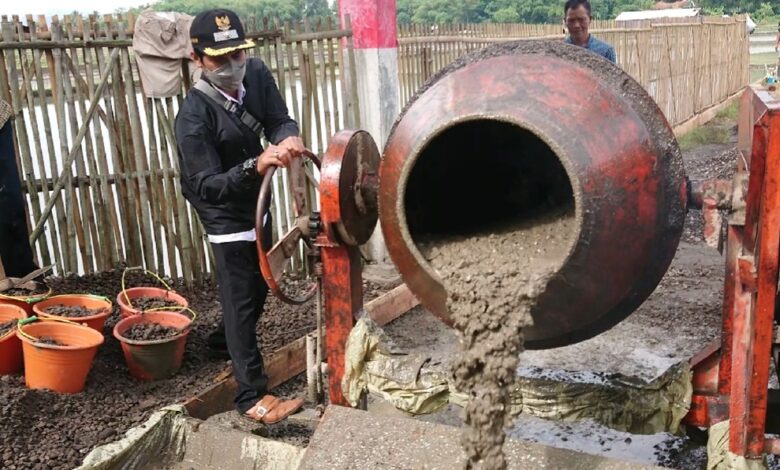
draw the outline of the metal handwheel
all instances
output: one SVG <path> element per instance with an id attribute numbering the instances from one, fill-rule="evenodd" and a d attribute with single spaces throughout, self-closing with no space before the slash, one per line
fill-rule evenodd
<path id="1" fill-rule="evenodd" d="M 291 229 L 268 250 L 264 249 L 267 244 L 264 237 L 263 224 L 264 215 L 269 208 L 272 191 L 272 179 L 277 167 L 270 167 L 264 176 L 258 198 L 255 226 L 257 248 L 261 273 L 271 292 L 282 301 L 292 304 L 302 304 L 313 298 L 317 290 L 317 282 L 313 278 L 311 281 L 291 278 L 285 275 L 290 260 L 298 250 L 301 243 L 305 244 L 307 248 L 311 248 L 311 236 L 316 236 L 310 229 L 310 221 L 319 217 L 307 201 L 307 182 L 318 189 L 318 185 L 313 176 L 305 168 L 303 159 L 292 159 L 289 171 L 295 221 Z M 320 159 L 308 149 L 303 155 L 314 163 L 315 167 L 320 168 Z"/>

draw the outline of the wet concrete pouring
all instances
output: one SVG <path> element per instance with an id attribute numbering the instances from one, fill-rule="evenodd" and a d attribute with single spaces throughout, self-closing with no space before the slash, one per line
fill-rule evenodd
<path id="1" fill-rule="evenodd" d="M 148 383 L 137 381 L 130 376 L 119 343 L 112 335 L 113 327 L 120 320 L 119 309 L 116 305 L 103 330 L 105 342 L 99 349 L 83 392 L 75 395 L 62 395 L 43 390 L 28 390 L 21 374 L 0 377 L 0 469 L 70 469 L 79 465 L 86 454 L 95 447 L 120 439 L 128 429 L 140 425 L 155 411 L 170 404 L 181 403 L 214 384 L 217 377 L 229 367 L 227 362 L 209 357 L 206 340 L 209 333 L 216 327 L 220 314 L 216 286 L 208 282 L 206 286 L 189 289 L 182 285 L 173 285 L 176 291 L 186 298 L 199 316 L 188 337 L 182 369 L 172 378 Z M 270 296 L 257 329 L 262 352 L 268 355 L 316 328 L 314 302 L 301 306 L 289 306 Z M 91 276 L 48 280 L 55 294 L 86 293 L 114 298 L 121 290 L 121 270 Z M 304 396 L 305 382 L 299 377 L 272 391 L 281 397 Z M 150 280 L 136 273 L 127 273 L 127 287 L 153 285 Z M 371 284 L 366 286 L 365 299 L 372 299 L 392 286 Z M 289 428 L 293 439 L 301 439 L 301 430 Z M 274 436 L 285 434 L 285 428 L 273 429 Z"/>
<path id="2" fill-rule="evenodd" d="M 523 345 L 522 329 L 531 323 L 530 310 L 567 253 L 567 246 L 572 242 L 564 237 L 573 232 L 574 216 L 570 213 L 559 213 L 493 229 L 486 227 L 484 232 L 464 237 L 440 239 L 424 244 L 420 250 L 441 276 L 449 295 L 447 306 L 461 335 L 462 350 L 453 366 L 454 385 L 471 397 L 465 411 L 465 423 L 470 426 L 463 433 L 463 445 L 468 457 L 468 467 L 490 469 L 507 467 L 502 450 L 505 435 L 502 429 L 510 422 L 509 403 L 519 356 Z"/>

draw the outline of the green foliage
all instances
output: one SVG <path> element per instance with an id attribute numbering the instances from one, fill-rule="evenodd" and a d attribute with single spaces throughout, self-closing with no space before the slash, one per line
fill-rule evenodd
<path id="1" fill-rule="evenodd" d="M 705 126 L 697 128 L 680 137 L 677 141 L 682 151 L 686 151 L 708 144 L 724 144 L 728 142 L 730 137 L 730 132 L 726 127 L 714 126 Z"/>
<path id="2" fill-rule="evenodd" d="M 151 6 L 158 11 L 175 11 L 195 15 L 201 11 L 213 8 L 225 8 L 233 10 L 240 16 L 244 17 L 252 15 L 258 18 L 266 17 L 277 18 L 283 21 L 298 21 L 305 17 L 312 18 L 330 16 L 335 13 L 330 9 L 327 0 L 161 0 Z"/>
<path id="3" fill-rule="evenodd" d="M 398 20 L 399 24 L 423 23 L 496 22 L 551 23 L 560 23 L 564 17 L 563 7 L 566 0 L 397 0 Z M 751 13 L 758 18 L 771 17 L 780 7 L 772 7 L 772 3 L 763 0 L 702 0 L 695 2 L 697 6 L 704 8 L 705 13 L 715 15 L 746 13 Z M 652 9 L 656 0 L 591 0 L 592 14 L 595 19 L 613 19 L 622 12 Z"/>
<path id="4" fill-rule="evenodd" d="M 420 23 L 473 23 L 486 22 L 509 23 L 560 23 L 564 17 L 563 7 L 566 0 L 396 0 L 397 10 L 397 20 L 399 24 Z M 305 17 L 322 17 L 336 14 L 329 6 L 329 0 L 160 0 L 151 5 L 157 11 L 176 11 L 194 14 L 206 9 L 220 7 L 234 9 L 240 16 L 275 17 L 285 21 L 297 21 Z M 772 6 L 776 0 L 698 0 L 695 5 L 703 8 L 706 14 L 714 15 L 750 13 L 759 21 L 771 18 L 776 14 L 780 14 L 780 6 Z M 651 9 L 656 0 L 591 0 L 593 18 L 598 19 L 613 19 L 622 12 Z"/>
<path id="5" fill-rule="evenodd" d="M 774 7 L 768 2 L 763 2 L 759 7 L 753 14 L 753 15 L 757 21 L 763 21 L 775 15 Z"/>

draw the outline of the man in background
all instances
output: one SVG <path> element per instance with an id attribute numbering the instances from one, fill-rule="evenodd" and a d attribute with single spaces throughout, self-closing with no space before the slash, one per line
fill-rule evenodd
<path id="1" fill-rule="evenodd" d="M 615 49 L 607 43 L 597 39 L 589 33 L 589 27 L 592 19 L 590 2 L 587 0 L 569 0 L 565 3 L 564 12 L 564 22 L 569 35 L 565 40 L 566 43 L 586 48 L 590 51 L 607 59 L 614 63 L 617 63 Z"/>

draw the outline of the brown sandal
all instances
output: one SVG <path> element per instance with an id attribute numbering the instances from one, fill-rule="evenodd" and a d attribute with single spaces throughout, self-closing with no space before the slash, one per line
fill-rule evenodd
<path id="1" fill-rule="evenodd" d="M 285 419 L 297 411 L 302 407 L 304 402 L 300 399 L 284 400 L 279 399 L 271 395 L 266 395 L 243 415 L 247 418 L 267 424 L 275 424 Z"/>

